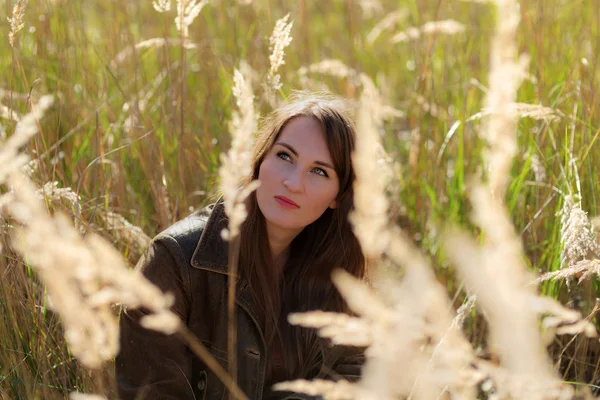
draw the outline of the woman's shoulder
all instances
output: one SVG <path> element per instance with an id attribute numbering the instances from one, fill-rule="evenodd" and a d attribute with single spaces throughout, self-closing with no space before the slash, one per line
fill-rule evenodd
<path id="1" fill-rule="evenodd" d="M 164 236 L 168 236 L 178 241 L 184 241 L 196 239 L 196 245 L 200 237 L 213 210 L 216 204 L 211 204 L 203 208 L 178 221 L 161 232 L 155 237 L 155 240 Z"/>
<path id="2" fill-rule="evenodd" d="M 203 208 L 178 221 L 164 230 L 154 237 L 153 244 L 160 243 L 165 245 L 170 249 L 172 253 L 179 253 L 178 256 L 182 256 L 186 261 L 190 260 L 195 250 L 206 227 L 208 221 L 216 204 L 211 204 Z"/>
<path id="3" fill-rule="evenodd" d="M 221 231 L 226 225 L 227 221 L 222 202 L 218 201 L 215 203 L 207 206 L 172 225 L 160 233 L 153 239 L 153 243 L 165 245 L 173 256 L 185 265 L 197 267 L 207 263 L 215 268 L 223 264 L 223 256 L 226 252 L 226 246 L 221 237 Z"/>

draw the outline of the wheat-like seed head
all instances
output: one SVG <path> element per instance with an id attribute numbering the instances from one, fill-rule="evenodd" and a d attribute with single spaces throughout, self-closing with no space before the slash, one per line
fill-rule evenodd
<path id="1" fill-rule="evenodd" d="M 362 398 L 358 396 L 359 392 L 356 385 L 344 380 L 336 382 L 328 380 L 315 380 L 311 381 L 303 380 L 294 380 L 296 381 L 282 382 L 274 385 L 274 390 L 281 391 L 288 391 L 305 393 L 311 396 L 323 396 L 323 398 L 330 400 L 348 400 Z"/>
<path id="2" fill-rule="evenodd" d="M 367 36 L 367 42 L 372 43 L 381 35 L 381 33 L 392 28 L 400 21 L 404 20 L 408 15 L 408 9 L 404 8 L 392 12 L 387 14 L 378 24 L 374 26 Z"/>
<path id="3" fill-rule="evenodd" d="M 7 106 L 0 104 L 0 118 L 11 120 L 17 122 L 21 119 L 20 118 L 17 112 Z"/>
<path id="4" fill-rule="evenodd" d="M 298 70 L 298 74 L 302 75 L 306 75 L 308 73 L 317 73 L 336 77 L 341 78 L 355 78 L 359 75 L 355 70 L 351 68 L 338 59 L 325 59 L 315 63 L 302 67 Z"/>
<path id="5" fill-rule="evenodd" d="M 547 176 L 546 169 L 542 163 L 539 156 L 534 153 L 530 155 L 531 164 L 531 168 L 534 172 L 535 182 L 542 183 L 546 182 Z"/>
<path id="6" fill-rule="evenodd" d="M 534 282 L 537 283 L 548 280 L 567 279 L 571 279 L 578 276 L 579 278 L 578 282 L 580 283 L 587 279 L 590 279 L 593 275 L 600 276 L 600 260 L 596 259 L 592 260 L 581 260 L 572 265 L 564 267 L 556 271 L 545 273 Z"/>
<path id="7" fill-rule="evenodd" d="M 357 126 L 357 135 L 355 148 L 352 158 L 356 178 L 354 184 L 354 208 L 349 217 L 355 233 L 361 244 L 364 253 L 369 257 L 378 257 L 382 255 L 389 243 L 388 224 L 388 215 L 389 203 L 386 196 L 385 183 L 378 169 L 377 162 L 377 150 L 380 145 L 380 132 L 383 118 L 378 107 L 381 102 L 380 95 L 372 81 L 367 77 L 363 75 L 363 90 L 358 111 Z"/>
<path id="8" fill-rule="evenodd" d="M 276 106 L 275 92 L 281 89 L 282 85 L 280 76 L 277 72 L 281 66 L 285 64 L 284 55 L 285 57 L 285 48 L 289 46 L 292 40 L 291 33 L 293 22 L 288 22 L 290 15 L 289 13 L 276 22 L 274 29 L 269 40 L 269 48 L 270 54 L 269 59 L 270 67 L 265 85 L 265 95 L 272 106 Z"/>
<path id="9" fill-rule="evenodd" d="M 183 38 L 189 38 L 189 27 L 197 17 L 205 6 L 208 4 L 208 0 L 177 0 L 177 15 L 175 19 L 177 29 L 180 31 Z"/>
<path id="10" fill-rule="evenodd" d="M 434 21 L 428 22 L 419 28 L 411 27 L 404 31 L 398 33 L 392 37 L 391 42 L 394 43 L 403 43 L 418 39 L 424 35 L 439 34 L 452 35 L 464 32 L 465 26 L 457 21 L 451 20 L 442 20 L 440 21 Z"/>
<path id="11" fill-rule="evenodd" d="M 69 394 L 69 399 L 72 400 L 108 400 L 103 396 L 95 394 L 87 394 L 76 392 Z"/>
<path id="12" fill-rule="evenodd" d="M 586 212 L 581 209 L 581 202 L 573 200 L 573 196 L 567 196 L 564 200 L 563 207 L 561 211 L 561 241 L 562 245 L 561 260 L 561 264 L 566 267 L 571 266 L 582 260 L 600 257 L 600 246 L 596 243 L 591 224 Z"/>
<path id="13" fill-rule="evenodd" d="M 520 118 L 531 118 L 536 120 L 540 120 L 552 122 L 562 119 L 564 115 L 561 111 L 541 105 L 522 103 L 512 103 L 507 104 L 508 111 L 511 115 L 515 115 Z M 480 119 L 491 115 L 495 113 L 491 108 L 484 108 L 483 110 L 473 115 L 466 120 L 467 122 Z"/>
<path id="14" fill-rule="evenodd" d="M 12 17 L 7 19 L 10 25 L 9 38 L 10 47 L 14 47 L 15 38 L 17 33 L 24 27 L 23 19 L 25 14 L 25 10 L 28 2 L 28 0 L 18 0 L 13 8 Z"/>
<path id="15" fill-rule="evenodd" d="M 161 13 L 169 11 L 171 7 L 171 1 L 169 0 L 154 0 L 152 4 L 156 11 L 160 12 Z"/>
<path id="16" fill-rule="evenodd" d="M 259 181 L 254 181 L 246 188 L 241 188 L 240 185 L 244 178 L 252 174 L 252 154 L 253 134 L 258 130 L 254 108 L 254 97 L 251 82 L 243 76 L 237 68 L 234 72 L 234 82 L 233 93 L 236 99 L 238 110 L 233 116 L 231 131 L 232 139 L 231 147 L 227 154 L 221 154 L 221 165 L 219 172 L 221 183 L 221 190 L 223 194 L 225 211 L 229 218 L 229 229 L 221 233 L 225 239 L 230 240 L 239 234 L 239 228 L 248 215 L 244 203 L 249 194 L 258 187 Z"/>
<path id="17" fill-rule="evenodd" d="M 138 43 L 133 46 L 129 46 L 119 52 L 111 61 L 111 66 L 115 68 L 133 54 L 135 50 L 156 47 L 157 48 L 165 46 L 181 46 L 185 49 L 194 49 L 198 46 L 188 40 L 184 40 L 182 45 L 182 38 L 151 38 Z"/>
<path id="18" fill-rule="evenodd" d="M 17 123 L 16 130 L 19 134 L 14 134 L 4 143 L 0 152 L 0 183 L 4 180 L 8 174 L 15 170 L 23 167 L 28 161 L 27 157 L 18 150 L 31 139 L 37 133 L 38 125 L 38 121 L 52 105 L 54 101 L 53 96 L 42 96 L 37 104 L 33 106 L 32 112 L 26 115 Z"/>
<path id="19" fill-rule="evenodd" d="M 381 14 L 384 10 L 383 6 L 380 0 L 358 0 L 358 4 L 360 7 L 363 14 L 366 18 L 371 18 L 377 14 Z"/>
<path id="20" fill-rule="evenodd" d="M 366 320 L 349 316 L 344 314 L 328 312 L 324 312 L 319 310 L 305 313 L 293 313 L 288 316 L 288 321 L 293 325 L 317 328 L 320 336 L 326 338 L 331 339 L 333 344 L 343 344 L 362 347 L 373 345 L 373 339 L 369 324 Z"/>
<path id="21" fill-rule="evenodd" d="M 100 216 L 107 226 L 110 231 L 114 236 L 116 240 L 121 241 L 133 246 L 140 253 L 150 245 L 151 239 L 141 228 L 130 223 L 123 215 L 110 211 L 99 211 L 98 215 Z"/>

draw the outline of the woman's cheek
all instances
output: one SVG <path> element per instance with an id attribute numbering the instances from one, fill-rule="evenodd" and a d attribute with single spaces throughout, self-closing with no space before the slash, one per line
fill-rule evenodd
<path id="1" fill-rule="evenodd" d="M 273 160 L 269 158 L 269 159 L 265 160 L 262 165 L 260 170 L 259 179 L 265 184 L 270 184 L 276 178 L 275 176 L 277 169 L 274 164 Z"/>

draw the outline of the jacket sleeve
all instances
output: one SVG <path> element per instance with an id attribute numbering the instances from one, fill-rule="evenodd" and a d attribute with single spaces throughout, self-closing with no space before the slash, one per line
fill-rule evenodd
<path id="1" fill-rule="evenodd" d="M 332 348 L 328 347 L 325 353 L 326 360 L 325 365 L 329 364 L 334 366 L 331 368 L 323 367 L 321 371 L 314 379 L 327 379 L 335 381 L 344 380 L 355 382 L 359 380 L 361 376 L 361 368 L 365 361 L 364 352 L 364 348 L 360 348 L 347 346 L 336 346 Z M 275 392 L 266 400 L 323 400 L 323 396 L 312 396 L 304 393 L 282 392 Z"/>
<path id="2" fill-rule="evenodd" d="M 166 335 L 141 327 L 139 320 L 149 311 L 141 309 L 126 309 L 121 313 L 119 322 L 120 336 L 120 352 L 116 358 L 115 369 L 119 398 L 124 399 L 189 399 L 194 398 L 191 380 L 192 355 L 178 335 Z M 140 259 L 136 267 L 147 278 L 165 292 L 169 292 L 175 296 L 175 302 L 172 310 L 186 322 L 189 308 L 189 273 L 181 259 L 182 254 L 176 241 L 168 236 L 163 236 L 159 239 L 155 239 Z"/>

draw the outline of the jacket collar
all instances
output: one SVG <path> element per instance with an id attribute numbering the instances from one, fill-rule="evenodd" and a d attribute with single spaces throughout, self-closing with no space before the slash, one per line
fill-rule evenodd
<path id="1" fill-rule="evenodd" d="M 223 274 L 228 274 L 228 242 L 221 237 L 221 231 L 227 227 L 228 223 L 228 218 L 225 212 L 222 196 L 216 203 L 207 207 L 200 212 L 202 216 L 206 216 L 207 220 L 199 241 L 193 254 L 191 260 L 191 265 L 196 268 L 208 270 Z"/>

